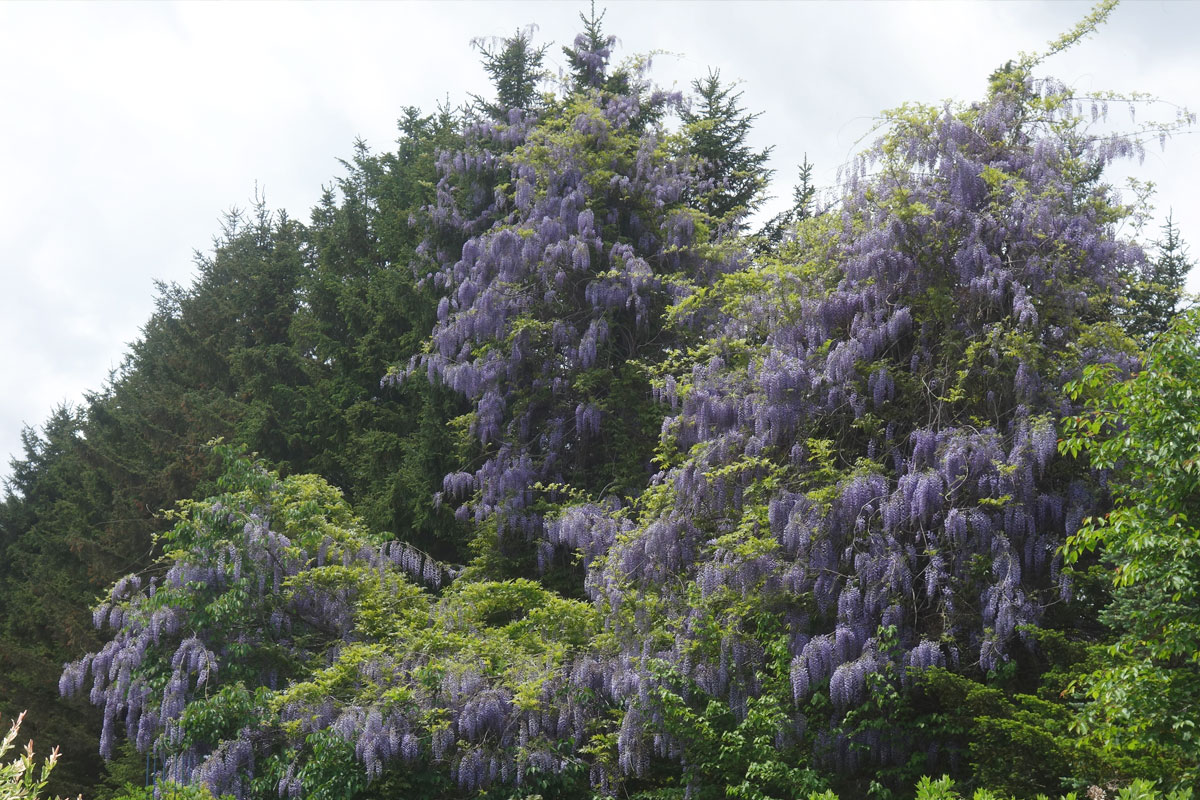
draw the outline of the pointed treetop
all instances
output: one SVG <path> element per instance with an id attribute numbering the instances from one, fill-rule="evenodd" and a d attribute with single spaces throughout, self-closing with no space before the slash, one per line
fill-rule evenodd
<path id="1" fill-rule="evenodd" d="M 692 154 L 700 160 L 700 172 L 708 186 L 707 193 L 700 200 L 700 207 L 719 224 L 732 231 L 740 228 L 744 219 L 762 204 L 764 190 L 772 172 L 767 166 L 772 147 L 756 152 L 747 142 L 754 122 L 761 114 L 748 112 L 741 104 L 742 92 L 736 90 L 738 84 L 722 82 L 719 70 L 710 70 L 706 78 L 693 81 L 692 86 L 695 96 L 692 107 L 682 109 L 680 115 L 686 126 Z"/>
<path id="2" fill-rule="evenodd" d="M 1182 239 L 1173 218 L 1173 214 L 1169 214 L 1162 228 L 1162 238 L 1155 242 L 1157 257 L 1147 262 L 1144 273 L 1129 276 L 1122 321 L 1126 331 L 1145 346 L 1149 346 L 1152 341 L 1169 328 L 1172 321 L 1183 309 L 1186 304 L 1184 288 L 1187 276 L 1194 264 L 1189 256 L 1186 243 Z"/>
<path id="3" fill-rule="evenodd" d="M 538 85 L 544 76 L 542 64 L 548 46 L 534 47 L 532 37 L 538 26 L 532 24 L 516 30 L 511 36 L 503 38 L 494 37 L 472 39 L 472 46 L 482 55 L 483 67 L 491 78 L 496 90 L 496 102 L 492 104 L 476 96 L 476 105 L 489 116 L 502 120 L 507 118 L 507 112 L 514 109 L 529 110 L 535 107 L 538 101 Z"/>
<path id="4" fill-rule="evenodd" d="M 605 88 L 608 64 L 617 37 L 603 33 L 602 22 L 606 12 L 602 11 L 597 15 L 594 0 L 590 6 L 590 13 L 586 17 L 581 11 L 580 18 L 583 24 L 583 31 L 576 36 L 572 46 L 563 48 L 563 52 L 568 58 L 576 89 L 597 88 Z"/>

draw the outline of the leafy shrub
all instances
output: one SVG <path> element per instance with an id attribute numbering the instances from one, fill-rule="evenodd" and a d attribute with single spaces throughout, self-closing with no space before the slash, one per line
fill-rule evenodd
<path id="1" fill-rule="evenodd" d="M 6 756 L 12 750 L 24 717 L 24 712 L 12 722 L 9 732 L 0 741 L 0 800 L 37 800 L 48 781 L 52 770 L 60 756 L 56 747 L 39 767 L 34 754 L 32 739 L 27 743 L 22 753 L 10 761 L 6 761 Z"/>

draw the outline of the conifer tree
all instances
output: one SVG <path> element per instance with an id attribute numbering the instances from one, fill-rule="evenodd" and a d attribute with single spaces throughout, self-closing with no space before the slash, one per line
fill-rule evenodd
<path id="1" fill-rule="evenodd" d="M 94 749 L 94 731 L 100 717 L 61 702 L 55 695 L 56 676 L 64 659 L 96 646 L 99 641 L 90 630 L 85 608 L 106 585 L 136 562 L 138 546 L 146 547 L 146 541 L 112 540 L 106 535 L 109 488 L 99 473 L 88 465 L 82 433 L 86 422 L 83 410 L 60 407 L 51 414 L 40 433 L 28 428 L 22 434 L 24 456 L 11 461 L 12 477 L 6 482 L 4 499 L 0 504 L 0 714 L 11 719 L 27 709 L 36 709 L 24 732 L 41 742 L 58 741 L 66 750 L 51 780 L 50 791 L 74 796 L 105 770 Z"/>
<path id="2" fill-rule="evenodd" d="M 457 141 L 459 122 L 446 108 L 429 115 L 408 107 L 400 121 L 401 138 L 394 153 L 373 154 L 360 142 L 335 191 L 329 190 L 315 210 L 308 231 L 312 261 L 300 287 L 304 302 L 292 324 L 294 347 L 303 355 L 312 383 L 304 389 L 304 411 L 290 422 L 296 436 L 310 440 L 313 454 L 301 469 L 319 473 L 343 489 L 374 530 L 386 531 L 451 560 L 462 560 L 466 554 L 456 552 L 462 533 L 448 509 L 438 510 L 432 500 L 444 474 L 457 466 L 446 421 L 463 412 L 452 393 L 418 378 L 400 387 L 381 386 L 379 380 L 395 357 L 409 357 L 420 350 L 435 320 L 436 298 L 431 284 L 419 285 L 411 264 L 426 228 L 424 207 L 431 201 L 437 151 Z"/>
<path id="3" fill-rule="evenodd" d="M 588 493 L 636 493 L 649 473 L 651 444 L 660 418 L 651 401 L 645 365 L 661 358 L 667 344 L 662 317 L 667 304 L 687 292 L 698 275 L 720 268 L 699 256 L 701 227 L 687 201 L 692 178 L 682 141 L 645 122 L 674 100 L 637 84 L 630 94 L 613 93 L 606 68 L 608 55 L 578 49 L 610 44 L 594 14 L 577 41 L 581 81 L 543 123 L 513 109 L 507 122 L 480 126 L 471 132 L 463 151 L 445 155 L 434 218 L 443 240 L 460 242 L 459 253 L 438 247 L 443 261 L 436 279 L 444 290 L 430 349 L 421 362 L 428 373 L 461 393 L 473 405 L 471 431 L 486 456 L 475 469 L 446 476 L 445 497 L 460 503 L 460 515 L 495 525 L 504 545 L 519 550 L 517 575 L 536 574 L 530 542 L 543 562 L 553 550 L 544 539 L 543 507 L 555 494 L 534 487 L 566 484 Z"/>
<path id="4" fill-rule="evenodd" d="M 742 228 L 744 219 L 758 209 L 763 201 L 763 192 L 773 172 L 766 167 L 772 148 L 755 151 L 746 143 L 754 123 L 760 114 L 747 112 L 741 105 L 742 91 L 735 91 L 735 85 L 723 84 L 718 70 L 710 70 L 705 78 L 692 81 L 694 98 L 690 106 L 685 105 L 679 113 L 685 125 L 690 154 L 698 160 L 699 195 L 695 204 L 713 219 L 715 225 L 733 232 Z"/>
<path id="5" fill-rule="evenodd" d="M 627 87 L 610 85 L 614 81 L 620 81 L 624 73 L 609 71 L 609 63 L 617 37 L 604 33 L 602 23 L 605 11 L 597 15 L 594 0 L 592 0 L 588 16 L 580 12 L 579 17 L 584 29 L 576 36 L 572 45 L 563 47 L 562 52 L 567 57 L 575 91 L 605 88 L 615 92 Z"/>
<path id="6" fill-rule="evenodd" d="M 503 39 L 474 39 L 471 44 L 482 55 L 484 69 L 491 78 L 496 91 L 496 100 L 492 102 L 476 97 L 476 104 L 483 112 L 496 121 L 502 121 L 510 110 L 534 111 L 538 104 L 538 84 L 544 76 L 542 64 L 549 45 L 538 47 L 533 46 L 533 34 L 536 30 L 535 24 L 516 30 L 512 35 Z"/>
<path id="7" fill-rule="evenodd" d="M 1156 242 L 1156 256 L 1146 263 L 1146 271 L 1130 276 L 1122 322 L 1127 332 L 1146 346 L 1168 328 L 1183 299 L 1186 278 L 1194 264 L 1188 256 L 1187 248 L 1173 219 L 1173 215 L 1169 215 L 1162 227 L 1162 238 Z"/>
<path id="8" fill-rule="evenodd" d="M 797 223 L 809 218 L 815 213 L 814 208 L 816 189 L 812 177 L 813 165 L 806 156 L 798 169 L 797 183 L 793 187 L 791 205 L 767 221 L 755 235 L 750 247 L 759 255 L 775 251 L 788 235 L 792 234 Z"/>

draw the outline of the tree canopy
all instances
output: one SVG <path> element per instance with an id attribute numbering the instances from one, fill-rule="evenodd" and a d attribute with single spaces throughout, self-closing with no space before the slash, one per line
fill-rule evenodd
<path id="1" fill-rule="evenodd" d="M 955 797 L 955 785 L 1018 797 L 1121 788 L 1139 798 L 1194 781 L 1197 640 L 1191 575 L 1197 321 L 1179 312 L 1189 257 L 1171 218 L 1153 256 L 1121 224 L 1138 213 L 1106 183 L 1107 170 L 1163 127 L 1112 133 L 1073 89 L 1039 73 L 1046 58 L 1093 33 L 1113 6 L 1105 3 L 1042 54 L 1022 56 L 993 72 L 979 101 L 903 107 L 883 114 L 875 137 L 818 203 L 807 159 L 791 207 L 767 222 L 756 218 L 772 174 L 738 90 L 711 70 L 684 94 L 655 87 L 645 59 L 614 61 L 616 43 L 594 6 L 568 48 L 562 85 L 550 82 L 532 26 L 476 45 L 495 95 L 431 114 L 405 108 L 395 151 L 374 154 L 359 142 L 305 224 L 260 205 L 231 215 L 191 287 L 161 286 L 158 309 L 107 386 L 28 433 L 0 512 L 0 711 L 35 703 L 47 734 L 71 747 L 97 740 L 110 776 L 85 759 L 60 765 L 50 789 L 146 798 L 146 780 L 197 798 L 554 797 L 718 798 Z"/>

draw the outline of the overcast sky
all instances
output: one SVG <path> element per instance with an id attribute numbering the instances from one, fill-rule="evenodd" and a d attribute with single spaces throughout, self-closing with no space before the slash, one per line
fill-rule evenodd
<path id="1" fill-rule="evenodd" d="M 154 280 L 190 283 L 193 251 L 208 248 L 224 210 L 248 205 L 258 186 L 270 206 L 306 221 L 324 185 L 335 179 L 357 136 L 377 151 L 391 148 L 401 107 L 456 103 L 490 89 L 469 42 L 536 22 L 540 42 L 570 43 L 584 2 L 294 3 L 59 3 L 10 1 L 0 3 L 0 358 L 0 474 L 8 474 L 8 455 L 19 455 L 22 425 L 40 426 L 56 404 L 81 402 L 84 391 L 100 389 L 153 309 Z M 609 2 L 604 26 L 619 38 L 618 58 L 657 50 L 652 76 L 659 84 L 684 89 L 711 66 L 743 84 L 745 106 L 762 113 L 754 136 L 759 146 L 775 145 L 776 195 L 787 196 L 796 166 L 807 152 L 820 183 L 829 187 L 881 110 L 909 101 L 979 98 L 991 70 L 1023 51 L 1037 51 L 1087 13 L 1090 3 L 822 2 L 617 2 Z M 1043 70 L 1084 92 L 1103 89 L 1150 92 L 1170 103 L 1138 113 L 1171 118 L 1177 105 L 1200 110 L 1200 2 L 1127 0 L 1096 37 L 1044 64 Z M 1129 173 L 1157 182 L 1159 211 L 1172 207 L 1187 239 L 1200 254 L 1200 136 L 1190 133 L 1154 148 Z M 549 67 L 563 67 L 558 46 L 549 50 Z"/>

